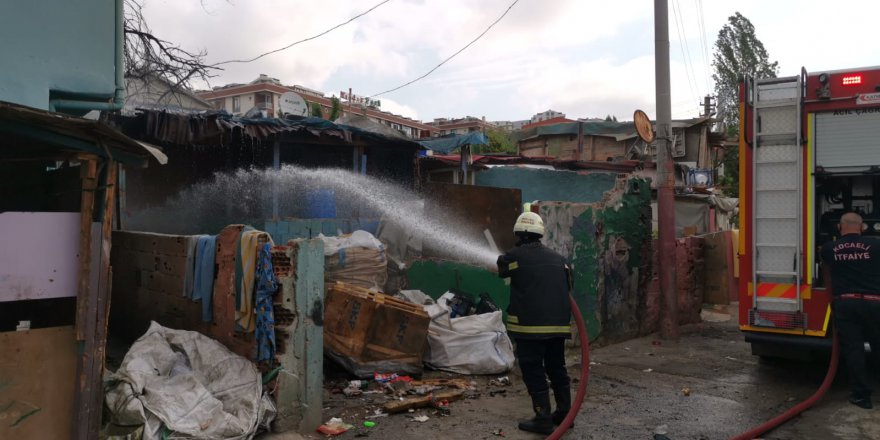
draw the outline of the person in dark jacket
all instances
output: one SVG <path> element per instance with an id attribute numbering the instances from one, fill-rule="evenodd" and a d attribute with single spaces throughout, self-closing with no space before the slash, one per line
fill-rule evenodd
<path id="1" fill-rule="evenodd" d="M 516 341 L 516 354 L 525 384 L 531 397 L 535 415 L 533 419 L 519 422 L 519 429 L 547 435 L 553 432 L 555 426 L 563 421 L 571 407 L 570 381 L 565 365 L 565 339 L 571 337 L 570 323 L 571 313 L 569 297 L 571 275 L 565 260 L 562 256 L 542 245 L 541 239 L 544 234 L 543 222 L 540 216 L 530 211 L 519 216 L 513 229 L 519 240 L 515 247 L 499 257 L 497 263 L 500 277 L 510 279 L 510 301 L 508 309 L 507 326 L 508 334 Z M 556 409 L 551 416 L 548 377 L 556 403 Z"/>
<path id="2" fill-rule="evenodd" d="M 841 355 L 846 362 L 851 390 L 850 402 L 862 408 L 872 409 L 871 390 L 868 381 L 868 370 L 866 365 L 865 342 L 870 342 L 872 352 L 880 351 L 880 240 L 862 236 L 865 225 L 860 215 L 851 212 L 843 215 L 838 226 L 841 234 L 839 239 L 825 244 L 822 249 L 822 263 L 829 269 L 831 289 L 833 297 L 832 307 L 835 326 L 841 350 Z"/>

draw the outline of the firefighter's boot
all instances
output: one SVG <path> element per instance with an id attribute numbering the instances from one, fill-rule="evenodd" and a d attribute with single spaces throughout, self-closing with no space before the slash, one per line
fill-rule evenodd
<path id="1" fill-rule="evenodd" d="M 566 386 L 564 387 L 556 387 L 553 391 L 556 404 L 556 408 L 552 415 L 552 421 L 554 425 L 561 425 L 571 408 L 571 393 L 570 386 Z M 574 424 L 573 420 L 570 428 L 574 428 Z"/>
<path id="2" fill-rule="evenodd" d="M 524 431 L 547 435 L 552 434 L 554 427 L 550 410 L 550 399 L 549 390 L 531 395 L 535 417 L 529 420 L 520 421 L 518 425 L 519 429 Z"/>

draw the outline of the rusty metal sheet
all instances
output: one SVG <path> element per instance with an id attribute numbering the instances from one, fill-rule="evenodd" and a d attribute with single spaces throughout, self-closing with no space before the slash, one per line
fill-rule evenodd
<path id="1" fill-rule="evenodd" d="M 432 218 L 438 218 L 450 223 L 452 228 L 476 243 L 487 243 L 483 230 L 489 229 L 500 251 L 502 252 L 513 247 L 516 241 L 512 231 L 517 217 L 521 212 L 522 197 L 520 189 L 503 188 L 437 183 L 429 183 L 424 187 L 425 201 L 425 213 Z M 424 253 L 426 257 L 449 258 L 455 256 L 443 255 L 441 251 L 426 246 Z"/>

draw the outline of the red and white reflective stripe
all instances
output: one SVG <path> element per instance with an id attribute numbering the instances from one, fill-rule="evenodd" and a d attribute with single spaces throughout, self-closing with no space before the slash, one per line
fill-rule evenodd
<path id="1" fill-rule="evenodd" d="M 778 283 L 759 283 L 758 288 L 758 297 L 765 297 L 776 298 L 797 299 L 797 290 L 795 284 Z M 802 286 L 802 292 L 806 286 Z"/>

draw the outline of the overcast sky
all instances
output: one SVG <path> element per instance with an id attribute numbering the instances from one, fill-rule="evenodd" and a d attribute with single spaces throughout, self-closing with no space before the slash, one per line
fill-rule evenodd
<path id="1" fill-rule="evenodd" d="M 653 2 L 649 0 L 520 0 L 503 20 L 476 43 L 423 80 L 398 91 L 380 96 L 384 110 L 428 121 L 438 117 L 484 116 L 490 120 L 519 120 L 548 109 L 561 111 L 570 118 L 615 116 L 627 120 L 638 107 L 654 117 L 654 67 Z M 369 96 L 394 87 L 420 76 L 473 39 L 506 10 L 513 0 L 392 0 L 364 16 L 324 36 L 248 64 L 227 64 L 210 85 L 252 81 L 262 72 L 289 84 L 296 84 L 334 94 L 352 87 L 354 94 Z M 842 2 L 796 0 L 669 0 L 673 118 L 697 117 L 703 96 L 712 92 L 711 56 L 718 31 L 736 10 L 752 21 L 772 60 L 779 61 L 781 76 L 798 74 L 802 65 L 811 71 L 878 65 L 880 57 L 875 21 L 880 15 L 880 0 L 853 0 Z M 325 1 L 261 0 L 144 0 L 146 17 L 155 34 L 190 50 L 207 50 L 209 63 L 252 57 L 324 31 L 374 6 L 379 0 L 331 0 Z"/>

